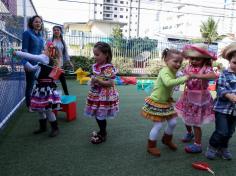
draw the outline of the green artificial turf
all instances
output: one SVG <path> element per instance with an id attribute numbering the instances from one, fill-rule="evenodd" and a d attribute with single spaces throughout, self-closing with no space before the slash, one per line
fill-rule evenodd
<path id="1" fill-rule="evenodd" d="M 108 137 L 106 142 L 98 145 L 94 145 L 89 142 L 91 132 L 98 129 L 94 119 L 84 118 L 83 113 L 88 87 L 87 85 L 79 85 L 77 81 L 68 80 L 70 94 L 77 96 L 77 120 L 70 122 L 65 121 L 65 114 L 61 112 L 58 118 L 60 132 L 59 136 L 52 138 L 48 138 L 48 132 L 38 135 L 31 134 L 38 126 L 36 113 L 29 113 L 23 105 L 14 115 L 3 130 L 0 131 L 0 176 L 173 176 L 206 176 L 211 174 L 204 171 L 199 171 L 192 168 L 191 163 L 197 161 L 205 161 L 209 163 L 218 176 L 230 176 L 235 175 L 236 169 L 236 141 L 234 136 L 230 143 L 230 149 L 235 157 L 232 161 L 226 161 L 219 159 L 212 161 L 208 160 L 204 157 L 204 153 L 198 154 L 186 154 L 183 149 L 185 144 L 181 143 L 180 140 L 186 130 L 180 118 L 175 131 L 174 140 L 178 146 L 178 150 L 174 152 L 170 150 L 160 142 L 161 136 L 164 130 L 165 124 L 162 129 L 158 138 L 158 146 L 161 151 L 161 157 L 156 157 L 149 155 L 146 151 L 147 140 L 149 132 L 152 126 L 152 122 L 141 117 L 139 113 L 144 101 L 146 94 L 144 91 L 137 91 L 135 86 L 117 86 L 120 94 L 120 112 L 118 117 L 113 120 L 108 120 Z M 204 152 L 207 146 L 209 137 L 214 129 L 214 124 L 210 124 L 203 127 L 203 139 L 202 141 Z"/>

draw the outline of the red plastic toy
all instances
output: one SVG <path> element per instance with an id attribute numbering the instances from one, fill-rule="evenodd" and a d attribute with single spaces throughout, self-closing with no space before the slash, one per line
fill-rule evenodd
<path id="1" fill-rule="evenodd" d="M 207 171 L 213 175 L 215 175 L 214 171 L 212 170 L 208 164 L 209 163 L 203 162 L 194 162 L 196 163 L 192 163 L 192 167 L 199 170 L 203 170 Z"/>

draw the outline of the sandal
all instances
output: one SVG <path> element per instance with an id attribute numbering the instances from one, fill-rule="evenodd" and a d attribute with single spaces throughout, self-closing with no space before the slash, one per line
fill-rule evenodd
<path id="1" fill-rule="evenodd" d="M 91 140 L 91 143 L 95 144 L 99 144 L 106 141 L 106 136 L 103 136 L 99 134 L 96 134 L 96 136 L 92 136 L 90 142 Z"/>

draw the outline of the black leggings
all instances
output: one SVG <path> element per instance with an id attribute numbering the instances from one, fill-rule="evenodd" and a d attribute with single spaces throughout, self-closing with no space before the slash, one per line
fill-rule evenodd
<path id="1" fill-rule="evenodd" d="M 66 81 L 65 76 L 65 75 L 66 74 L 62 73 L 59 78 L 60 81 L 65 95 L 69 95 L 69 94 Z"/>
<path id="2" fill-rule="evenodd" d="M 107 124 L 106 120 L 100 120 L 96 118 L 97 123 L 100 129 L 99 133 L 103 136 L 105 136 L 107 134 L 106 129 Z"/>

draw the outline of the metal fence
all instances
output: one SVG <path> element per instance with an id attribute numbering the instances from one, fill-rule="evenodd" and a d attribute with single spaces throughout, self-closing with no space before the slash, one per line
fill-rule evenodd
<path id="1" fill-rule="evenodd" d="M 160 60 L 162 51 L 166 48 L 174 48 L 180 50 L 184 47 L 184 45 L 188 44 L 191 42 L 183 41 L 161 41 L 145 38 L 125 39 L 109 37 L 95 37 L 83 35 L 69 36 L 67 35 L 63 37 L 65 41 L 69 47 L 69 54 L 74 56 L 78 56 L 93 57 L 93 46 L 96 42 L 101 41 L 109 43 L 112 48 L 113 56 L 113 60 L 117 63 L 118 67 L 128 66 L 127 70 L 132 74 L 150 74 L 153 64 L 157 64 Z M 119 69 L 122 70 L 122 68 Z"/>
<path id="2" fill-rule="evenodd" d="M 21 48 L 21 40 L 10 33 L 6 31 L 2 30 L 0 30 L 0 129 L 10 117 L 15 110 L 21 103 L 24 99 L 25 79 L 23 68 L 18 61 L 14 60 L 11 56 L 10 58 L 9 48 L 10 50 L 12 48 L 17 49 Z"/>

